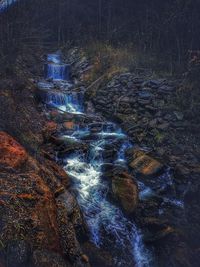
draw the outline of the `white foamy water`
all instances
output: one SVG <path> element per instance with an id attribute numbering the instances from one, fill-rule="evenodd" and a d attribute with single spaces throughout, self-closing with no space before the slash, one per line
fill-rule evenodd
<path id="1" fill-rule="evenodd" d="M 152 256 L 143 243 L 143 237 L 141 233 L 137 228 L 134 222 L 125 217 L 120 208 L 113 204 L 107 199 L 107 195 L 109 188 L 109 184 L 101 179 L 102 174 L 101 167 L 104 162 L 102 154 L 104 150 L 104 146 L 110 142 L 110 140 L 106 139 L 103 134 L 98 140 L 91 142 L 88 155 L 86 156 L 75 154 L 66 159 L 65 170 L 73 179 L 74 183 L 74 188 L 77 193 L 78 201 L 82 209 L 91 233 L 91 241 L 100 247 L 112 247 L 115 253 L 116 266 L 125 266 L 150 267 L 152 262 Z M 124 154 L 124 148 L 131 145 L 127 142 L 122 145 L 120 157 Z M 121 133 L 115 135 L 111 132 L 111 136 L 120 138 Z"/>
<path id="2" fill-rule="evenodd" d="M 67 159 L 65 169 L 68 174 L 72 177 L 75 183 L 74 187 L 78 193 L 78 201 L 83 211 L 91 233 L 91 241 L 95 243 L 98 246 L 112 246 L 112 250 L 116 250 L 116 266 L 126 266 L 149 267 L 152 260 L 152 255 L 145 247 L 142 240 L 142 235 L 134 223 L 127 219 L 123 214 L 120 208 L 110 203 L 107 199 L 108 185 L 101 180 L 101 163 L 102 165 L 101 156 L 101 148 L 98 143 L 93 145 L 93 149 L 94 155 L 92 152 L 92 162 L 88 162 L 85 159 L 78 155 L 73 155 L 71 158 Z M 129 263 L 125 263 L 127 259 Z"/>

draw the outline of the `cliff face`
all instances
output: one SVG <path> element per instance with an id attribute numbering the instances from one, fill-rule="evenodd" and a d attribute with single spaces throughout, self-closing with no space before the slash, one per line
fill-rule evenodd
<path id="1" fill-rule="evenodd" d="M 39 148 L 52 128 L 45 121 L 43 113 L 38 110 L 34 98 L 34 85 L 31 79 L 27 82 L 16 80 L 12 82 L 8 80 L 1 81 L 0 101 L 1 105 L 0 132 L 0 215 L 0 266 L 20 267 L 35 266 L 71 266 L 72 262 L 79 262 L 80 266 L 84 265 L 84 259 L 80 244 L 77 238 L 81 235 L 86 235 L 86 228 L 82 215 L 74 197 L 70 194 L 69 187 L 70 183 L 67 174 L 53 161 L 46 158 Z M 67 206 L 65 203 L 67 198 Z"/>

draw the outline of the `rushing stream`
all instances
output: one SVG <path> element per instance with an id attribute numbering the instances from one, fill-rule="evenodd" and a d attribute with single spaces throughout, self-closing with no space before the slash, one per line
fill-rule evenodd
<path id="1" fill-rule="evenodd" d="M 156 266 L 153 261 L 152 251 L 144 245 L 142 233 L 133 221 L 125 216 L 119 207 L 118 207 L 109 200 L 109 179 L 103 178 L 106 164 L 111 164 L 117 167 L 128 169 L 125 154 L 126 149 L 131 147 L 132 145 L 128 138 L 116 124 L 108 122 L 104 120 L 95 120 L 95 113 L 93 122 L 80 124 L 77 123 L 73 128 L 62 133 L 61 138 L 67 142 L 84 143 L 88 146 L 87 153 L 78 151 L 63 158 L 64 168 L 73 180 L 73 188 L 90 230 L 91 241 L 98 246 L 110 251 L 115 261 L 115 266 L 150 267 Z M 73 114 L 74 117 L 82 116 L 87 118 L 91 116 L 84 107 L 84 91 L 73 91 L 69 82 L 63 80 L 68 80 L 69 74 L 69 65 L 63 64 L 58 54 L 52 54 L 48 56 L 48 63 L 45 67 L 46 78 L 52 80 L 40 82 L 38 86 L 44 90 L 49 90 L 44 98 L 44 102 L 49 106 L 57 109 L 62 113 Z M 138 181 L 140 192 L 140 198 L 144 198 L 153 193 L 151 189 Z M 105 155 L 108 147 L 113 145 L 117 146 L 118 150 L 116 154 L 110 158 Z M 165 174 L 165 178 L 169 180 L 170 178 Z M 55 84 L 58 89 L 53 89 Z"/>

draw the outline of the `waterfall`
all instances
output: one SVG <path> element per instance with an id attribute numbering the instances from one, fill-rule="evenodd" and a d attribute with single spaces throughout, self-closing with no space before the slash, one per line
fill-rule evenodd
<path id="1" fill-rule="evenodd" d="M 65 93 L 56 91 L 53 91 L 49 90 L 45 95 L 43 101 L 47 104 L 53 107 L 55 107 L 62 111 L 73 113 L 77 113 L 78 114 L 82 113 L 83 109 L 83 105 L 81 101 L 78 100 L 83 98 L 82 97 L 81 94 L 77 93 L 72 93 L 74 94 L 69 93 Z"/>
<path id="2" fill-rule="evenodd" d="M 81 124 L 80 123 L 71 129 L 65 131 L 61 137 L 68 143 L 66 140 L 73 142 L 85 142 L 88 147 L 88 153 L 78 152 L 65 156 L 63 162 L 64 168 L 73 181 L 73 189 L 77 196 L 77 199 L 85 217 L 90 233 L 90 239 L 97 246 L 109 251 L 112 255 L 116 267 L 153 267 L 153 258 L 150 251 L 144 246 L 142 234 L 132 219 L 127 218 L 119 207 L 111 202 L 108 197 L 108 193 L 110 189 L 109 180 L 102 180 L 103 173 L 102 166 L 107 162 L 104 156 L 107 148 L 115 146 L 119 148 L 119 152 L 114 156 L 112 164 L 121 164 L 127 168 L 127 164 L 125 156 L 126 149 L 132 146 L 127 137 L 115 123 L 107 122 L 100 122 L 94 118 L 92 123 L 86 124 L 85 121 Z M 74 114 L 84 114 L 86 116 L 90 114 L 84 113 L 84 92 L 81 91 L 77 92 L 66 90 L 68 91 L 51 90 L 49 83 L 55 84 L 53 80 L 47 84 L 39 83 L 40 87 L 47 87 L 44 102 L 52 107 Z M 50 54 L 47 58 L 49 63 L 46 67 L 47 73 L 46 77 L 55 80 L 64 80 L 66 77 L 66 65 L 62 64 L 60 56 L 56 54 Z"/>
<path id="3" fill-rule="evenodd" d="M 47 61 L 50 62 L 57 64 L 60 64 L 62 59 L 61 56 L 61 54 L 59 53 L 55 53 L 53 54 L 48 54 L 47 57 Z"/>
<path id="4" fill-rule="evenodd" d="M 48 63 L 45 67 L 46 79 L 59 80 L 69 80 L 70 78 L 70 65 L 68 64 L 62 64 Z"/>
<path id="5" fill-rule="evenodd" d="M 62 54 L 59 52 L 55 53 L 49 54 L 47 56 L 47 62 L 44 66 L 45 78 L 47 79 L 51 79 L 55 81 L 62 81 L 66 80 L 69 81 L 70 79 L 70 64 L 64 64 L 62 61 Z"/>
<path id="6" fill-rule="evenodd" d="M 128 139 L 127 141 L 123 142 L 118 153 L 117 161 L 115 162 L 119 163 L 117 162 L 121 163 L 125 163 L 126 165 L 126 160 L 125 153 L 128 148 L 132 147 L 132 145 Z"/>

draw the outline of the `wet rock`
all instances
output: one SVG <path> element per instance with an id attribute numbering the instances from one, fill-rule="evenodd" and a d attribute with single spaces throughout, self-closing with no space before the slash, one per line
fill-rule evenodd
<path id="1" fill-rule="evenodd" d="M 17 241 L 17 240 L 8 244 L 7 249 L 7 265 L 10 267 L 26 267 L 28 264 L 29 259 L 30 255 L 30 249 L 29 244 L 22 240 Z"/>
<path id="2" fill-rule="evenodd" d="M 163 130 L 167 130 L 169 128 L 170 124 L 166 122 L 162 122 L 164 123 L 157 125 L 157 129 Z"/>
<path id="3" fill-rule="evenodd" d="M 114 148 L 113 150 L 105 150 L 102 152 L 102 156 L 104 160 L 104 162 L 108 162 L 112 163 L 115 158 L 116 158 L 117 152 Z"/>
<path id="4" fill-rule="evenodd" d="M 58 129 L 58 124 L 53 121 L 48 121 L 50 122 L 47 122 L 45 126 L 43 131 L 43 135 L 45 140 L 49 140 L 49 139 Z"/>
<path id="5" fill-rule="evenodd" d="M 134 212 L 137 206 L 138 202 L 138 188 L 136 183 L 133 179 L 132 177 L 125 173 L 121 173 L 123 174 L 117 176 L 112 179 L 112 190 L 114 197 L 118 200 L 124 211 L 128 214 L 130 214 Z"/>
<path id="6" fill-rule="evenodd" d="M 87 255 L 83 254 L 82 256 L 81 254 L 81 258 L 83 262 L 88 263 L 89 263 L 89 257 Z"/>
<path id="7" fill-rule="evenodd" d="M 0 134 L 0 165 L 10 168 L 19 168 L 27 161 L 28 157 L 28 155 L 25 149 L 15 140 L 9 135 L 6 133 L 1 131 Z"/>
<path id="8" fill-rule="evenodd" d="M 93 124 L 89 124 L 88 127 L 91 133 L 97 133 L 102 131 L 103 129 L 103 124 L 101 123 L 91 123 Z"/>
<path id="9" fill-rule="evenodd" d="M 137 149 L 132 149 L 127 152 L 129 159 L 129 165 L 134 171 L 136 173 L 143 176 L 152 176 L 157 174 L 162 170 L 164 166 L 158 161 L 154 159 L 141 150 L 136 148 Z"/>
<path id="10" fill-rule="evenodd" d="M 54 194 L 55 198 L 56 198 L 65 193 L 65 188 L 62 186 L 59 187 L 59 188 L 55 190 Z"/>
<path id="11" fill-rule="evenodd" d="M 185 115 L 181 112 L 175 111 L 174 113 L 177 119 L 181 121 L 183 120 L 184 116 Z"/>
<path id="12" fill-rule="evenodd" d="M 101 165 L 102 172 L 107 173 L 108 172 L 112 172 L 113 168 L 114 168 L 114 164 L 112 163 L 105 163 Z"/>
<path id="13" fill-rule="evenodd" d="M 67 135 L 59 136 L 52 135 L 49 140 L 54 146 L 54 151 L 57 151 L 60 157 L 62 157 L 66 155 L 74 152 L 79 150 L 80 151 L 86 152 L 88 149 L 88 145 L 85 143 L 80 141 L 74 137 L 74 138 Z"/>
<path id="14" fill-rule="evenodd" d="M 68 121 L 63 123 L 63 127 L 67 130 L 71 130 L 74 129 L 75 125 L 73 121 Z"/>
<path id="15" fill-rule="evenodd" d="M 66 143 L 61 146 L 57 149 L 59 157 L 64 157 L 69 154 L 72 153 L 79 151 L 85 152 L 84 153 L 88 151 L 88 145 L 84 143 L 79 142 L 75 142 L 73 143 L 66 144 L 68 143 Z"/>

